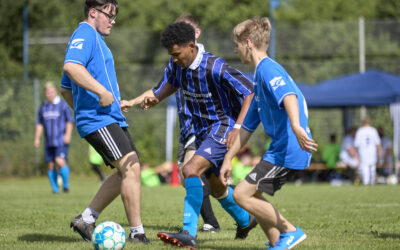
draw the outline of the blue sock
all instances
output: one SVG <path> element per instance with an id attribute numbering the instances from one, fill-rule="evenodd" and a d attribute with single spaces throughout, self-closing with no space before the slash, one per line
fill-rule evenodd
<path id="1" fill-rule="evenodd" d="M 69 169 L 68 165 L 63 166 L 65 167 L 60 168 L 60 174 L 63 180 L 63 188 L 69 189 Z"/>
<path id="2" fill-rule="evenodd" d="M 227 197 L 223 199 L 218 199 L 218 200 L 221 205 L 234 219 L 239 225 L 240 227 L 244 227 L 248 225 L 250 221 L 250 217 L 248 212 L 242 208 L 234 201 L 233 196 L 233 189 L 230 187 L 228 187 L 229 192 Z"/>
<path id="3" fill-rule="evenodd" d="M 183 230 L 187 230 L 191 236 L 195 237 L 197 232 L 197 228 L 199 216 L 203 198 L 203 189 L 200 177 L 190 177 L 185 180 L 186 195 L 185 198 L 184 207 Z"/>
<path id="4" fill-rule="evenodd" d="M 48 177 L 54 193 L 58 193 L 59 191 L 58 185 L 57 182 L 57 172 L 54 168 L 54 170 L 48 170 Z"/>

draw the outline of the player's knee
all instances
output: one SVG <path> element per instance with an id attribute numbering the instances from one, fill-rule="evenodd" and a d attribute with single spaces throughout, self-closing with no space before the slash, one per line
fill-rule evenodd
<path id="1" fill-rule="evenodd" d="M 200 176 L 198 172 L 198 169 L 193 165 L 186 164 L 183 168 L 182 171 L 183 175 L 185 179 L 191 177 L 198 177 Z"/>
<path id="2" fill-rule="evenodd" d="M 233 193 L 233 198 L 237 204 L 241 206 L 241 207 L 245 206 L 246 202 L 244 201 L 246 200 L 245 196 L 242 192 L 240 188 L 239 186 L 239 188 L 235 188 L 234 192 Z"/>

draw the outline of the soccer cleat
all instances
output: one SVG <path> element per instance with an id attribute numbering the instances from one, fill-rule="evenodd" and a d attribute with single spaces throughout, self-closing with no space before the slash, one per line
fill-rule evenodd
<path id="1" fill-rule="evenodd" d="M 63 191 L 64 193 L 68 193 L 69 192 L 69 188 L 65 188 L 64 186 Z"/>
<path id="2" fill-rule="evenodd" d="M 288 232 L 282 233 L 280 235 L 279 240 L 274 247 L 271 247 L 267 249 L 269 250 L 280 250 L 291 249 L 301 242 L 305 239 L 306 239 L 306 235 L 300 228 L 296 226 L 296 231 L 292 232 Z"/>
<path id="3" fill-rule="evenodd" d="M 209 224 L 204 224 L 202 228 L 198 231 L 203 232 L 215 233 L 220 231 L 220 228 L 219 227 L 215 227 Z"/>
<path id="4" fill-rule="evenodd" d="M 250 230 L 251 230 L 255 227 L 256 227 L 258 223 L 257 222 L 255 216 L 252 215 L 252 214 L 248 214 L 250 215 L 249 223 L 247 226 L 243 227 L 239 227 L 241 226 L 237 225 L 235 240 L 238 239 L 245 239 L 247 236 Z"/>
<path id="5" fill-rule="evenodd" d="M 184 247 L 193 250 L 196 248 L 196 237 L 191 236 L 188 232 L 188 231 L 185 230 L 178 233 L 173 233 L 159 232 L 157 235 L 159 239 L 168 244 L 179 247 Z"/>
<path id="6" fill-rule="evenodd" d="M 133 243 L 138 243 L 149 244 L 150 242 L 147 238 L 145 234 L 135 234 L 133 237 L 131 232 L 129 236 L 129 241 Z"/>
<path id="7" fill-rule="evenodd" d="M 70 224 L 70 227 L 73 228 L 74 232 L 78 232 L 85 241 L 92 241 L 92 235 L 95 228 L 95 223 L 87 223 L 84 221 L 83 220 L 82 215 L 79 215 L 73 219 Z"/>

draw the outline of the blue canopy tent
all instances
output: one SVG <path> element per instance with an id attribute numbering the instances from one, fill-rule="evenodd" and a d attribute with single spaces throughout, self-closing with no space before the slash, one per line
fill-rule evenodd
<path id="1" fill-rule="evenodd" d="M 301 84 L 297 84 L 307 101 L 308 107 L 317 107 L 321 108 L 334 107 L 367 106 L 376 106 L 389 105 L 393 122 L 393 147 L 396 166 L 396 175 L 400 174 L 397 164 L 399 157 L 400 133 L 400 77 L 395 75 L 375 70 L 371 70 L 364 73 L 357 73 L 343 76 L 322 82 L 312 86 Z"/>

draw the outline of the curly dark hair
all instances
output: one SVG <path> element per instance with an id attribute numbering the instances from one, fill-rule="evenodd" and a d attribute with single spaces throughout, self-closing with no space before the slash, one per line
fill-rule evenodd
<path id="1" fill-rule="evenodd" d="M 164 47 L 168 49 L 169 48 L 173 47 L 175 45 L 184 45 L 190 42 L 195 42 L 195 31 L 193 27 L 189 24 L 185 22 L 179 22 L 168 25 L 161 35 L 161 42 Z"/>

